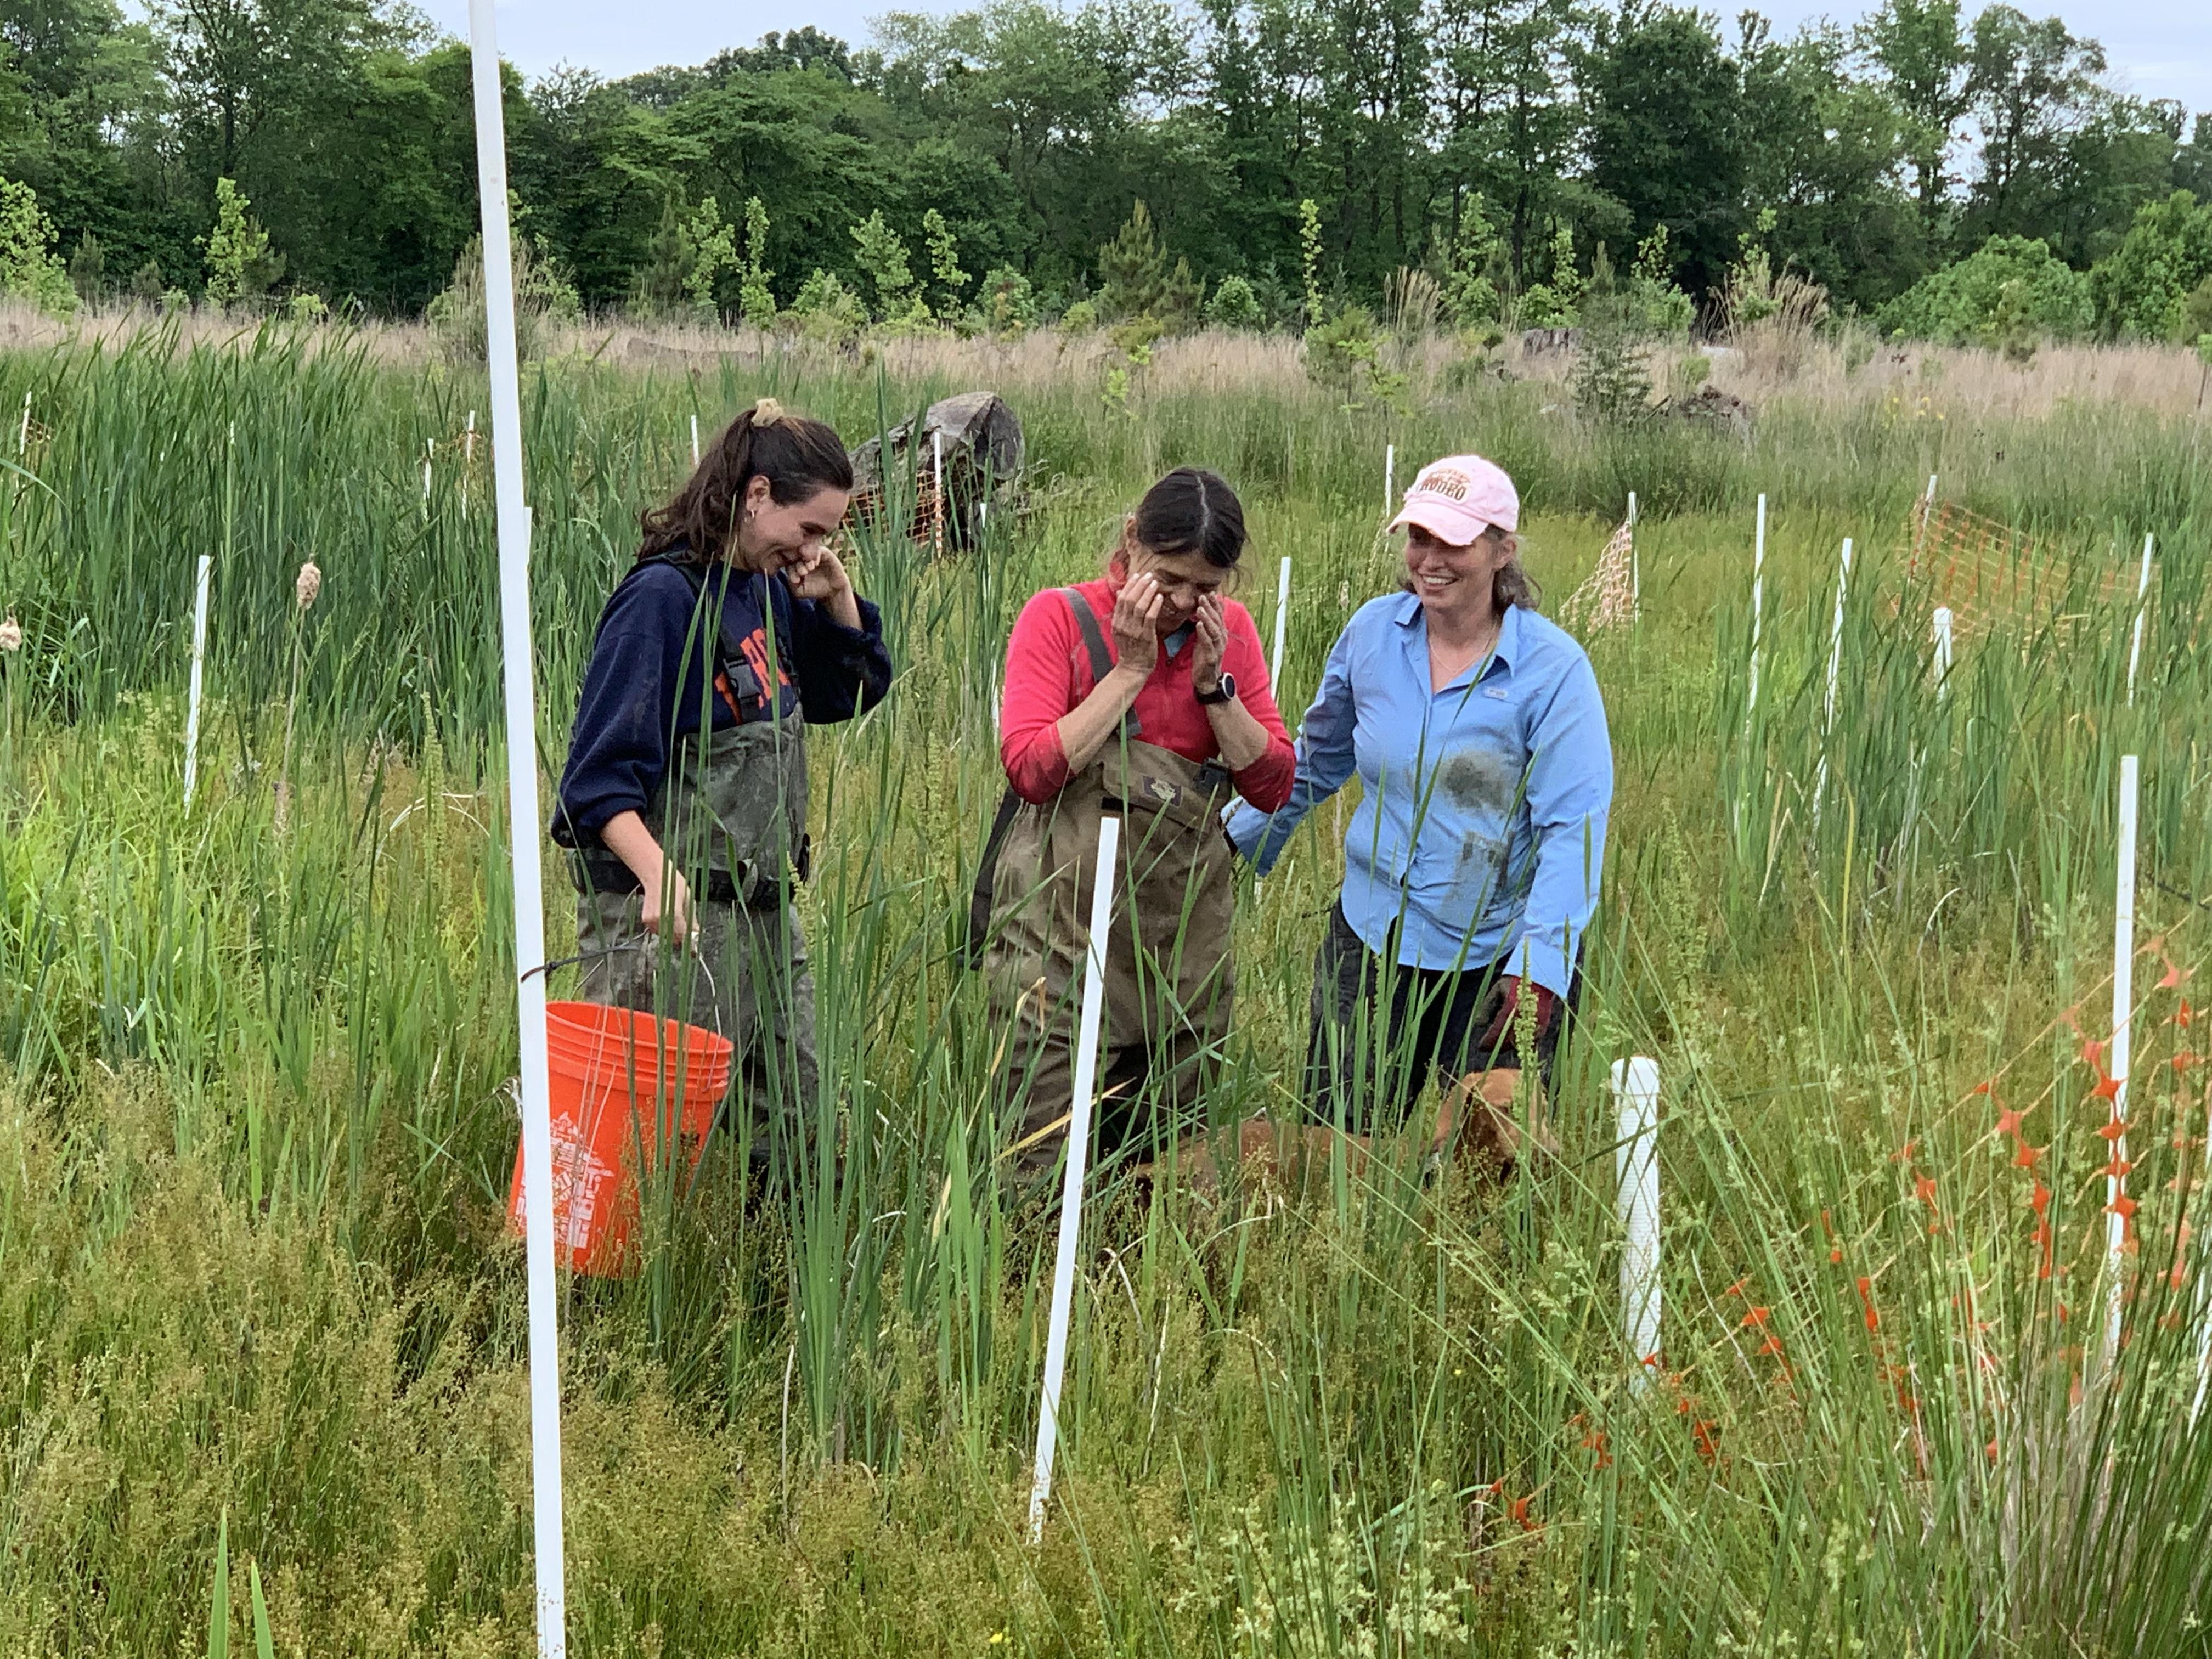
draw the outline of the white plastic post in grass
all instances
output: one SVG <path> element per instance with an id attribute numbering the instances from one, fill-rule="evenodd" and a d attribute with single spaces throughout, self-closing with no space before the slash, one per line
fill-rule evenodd
<path id="1" fill-rule="evenodd" d="M 1755 711 L 1759 689 L 1759 651 L 1763 618 L 1763 570 L 1766 531 L 1766 495 L 1762 493 L 1757 498 L 1747 715 Z"/>
<path id="2" fill-rule="evenodd" d="M 1279 706 L 1280 701 L 1279 685 L 1291 580 L 1291 559 L 1286 555 L 1279 562 L 1278 599 L 1273 623 L 1273 634 L 1269 676 L 1270 690 Z"/>
<path id="3" fill-rule="evenodd" d="M 2154 538 L 2152 534 L 2146 533 L 2139 577 L 2136 616 L 2134 620 L 2127 679 L 2127 705 L 2134 705 L 2147 614 L 2147 598 L 2152 568 Z"/>
<path id="4" fill-rule="evenodd" d="M 19 457 L 27 453 L 28 430 L 30 422 L 32 394 L 27 389 L 24 396 L 19 433 Z"/>
<path id="5" fill-rule="evenodd" d="M 1922 499 L 1919 520 L 1915 536 L 1914 550 L 1917 555 L 1922 546 L 1932 514 L 1939 475 L 1931 473 L 1929 477 L 1924 495 Z"/>
<path id="6" fill-rule="evenodd" d="M 191 806 L 197 785 L 197 744 L 200 722 L 204 656 L 212 562 L 211 556 L 202 554 L 198 562 L 188 693 L 188 706 L 185 742 L 183 801 L 185 807 Z"/>
<path id="7" fill-rule="evenodd" d="M 1634 532 L 1638 518 L 1637 497 L 1635 492 L 1630 491 L 1627 495 L 1626 523 L 1630 532 L 1632 616 L 1640 618 L 1640 555 L 1636 546 Z"/>
<path id="8" fill-rule="evenodd" d="M 1030 1516 L 1031 1542 L 1041 1541 L 1051 1486 L 1078 1252 L 1103 992 L 1104 958 L 1109 936 L 1120 819 L 1109 816 L 1101 820 L 1068 1130 L 1056 1260 L 1041 1398 Z"/>
<path id="9" fill-rule="evenodd" d="M 1383 504 L 1386 515 L 1391 514 L 1396 504 L 1395 484 L 1395 444 L 1386 444 Z"/>
<path id="10" fill-rule="evenodd" d="M 1853 540 L 1846 537 L 1842 543 L 1838 586 L 1831 632 L 1831 647 L 1826 671 L 1823 723 L 1813 810 L 1814 823 L 1818 824 L 1828 770 L 1827 746 L 1834 723 L 1838 696 L 1847 593 L 1853 549 Z"/>
<path id="11" fill-rule="evenodd" d="M 690 437 L 691 458 L 696 470 L 699 464 L 701 457 L 697 416 L 695 412 L 690 418 Z"/>
<path id="12" fill-rule="evenodd" d="M 1934 610 L 1932 623 L 1933 646 L 1933 676 L 1938 702 L 1946 701 L 1949 694 L 1949 678 L 1954 661 L 1954 613 L 1948 606 L 1938 606 Z"/>
<path id="13" fill-rule="evenodd" d="M 425 457 L 422 465 L 422 510 L 426 520 L 429 514 L 432 489 L 434 439 L 426 439 Z"/>
<path id="14" fill-rule="evenodd" d="M 526 502 L 501 84 L 492 0 L 470 0 L 472 76 L 482 227 L 501 601 L 501 622 L 520 1038 L 519 1072 L 523 1142 L 538 1649 L 540 1659 L 566 1659 L 566 1646 L 557 1313 L 555 1277 L 550 1101 L 546 1045 L 544 955 L 532 648 L 528 589 L 531 513 Z"/>
<path id="15" fill-rule="evenodd" d="M 2130 1063 L 2136 842 L 2138 817 L 2139 756 L 2123 756 L 2119 780 L 2112 1017 L 2109 1073 L 2116 1086 L 2111 1100 L 2111 1122 L 2118 1128 L 2110 1143 L 2114 1168 L 2127 1159 L 2126 1127 Z M 2108 1370 L 2117 1359 L 2121 1333 L 2123 1274 L 2127 1225 L 2118 1207 L 2125 1190 L 2124 1176 L 2108 1172 L 2106 1181 L 2106 1334 L 2104 1359 Z"/>
<path id="16" fill-rule="evenodd" d="M 1619 1112 L 1616 1152 L 1619 1214 L 1625 1237 L 1620 1272 L 1624 1335 L 1634 1364 L 1630 1388 L 1637 1393 L 1648 1387 L 1658 1364 L 1662 1308 L 1659 1188 L 1656 1139 L 1661 1078 L 1656 1060 L 1636 1055 L 1613 1065 L 1610 1081 Z"/>
<path id="17" fill-rule="evenodd" d="M 945 547 L 945 528 L 946 521 L 943 433 L 940 429 L 933 431 L 933 468 L 934 498 L 933 541 L 933 550 L 941 554 Z"/>

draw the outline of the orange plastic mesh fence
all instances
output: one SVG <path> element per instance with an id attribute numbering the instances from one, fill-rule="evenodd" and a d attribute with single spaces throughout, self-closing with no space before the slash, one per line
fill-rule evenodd
<path id="1" fill-rule="evenodd" d="M 1893 605 L 1901 610 L 1910 594 L 1914 604 L 1952 611 L 1954 636 L 1962 642 L 2003 628 L 2085 621 L 2112 605 L 2133 600 L 2135 573 L 2116 566 L 2092 574 L 2086 586 L 2076 580 L 2077 563 L 2074 555 L 2031 538 L 2015 527 L 1977 514 L 1955 503 L 1923 498 L 1913 503 L 1906 521 L 1903 589 L 1894 596 Z M 2061 610 L 2069 602 L 2092 607 L 2071 617 Z"/>

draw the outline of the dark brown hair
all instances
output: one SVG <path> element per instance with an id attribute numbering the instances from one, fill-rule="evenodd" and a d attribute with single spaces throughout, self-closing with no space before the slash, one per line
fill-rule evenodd
<path id="1" fill-rule="evenodd" d="M 824 489 L 850 491 L 855 480 L 850 459 L 838 434 L 825 423 L 787 413 L 773 398 L 764 398 L 739 414 L 714 442 L 684 485 L 669 503 L 642 514 L 641 559 L 687 549 L 691 562 L 706 562 L 723 554 L 733 532 L 751 478 L 764 477 L 773 501 L 785 507 L 808 500 Z"/>
<path id="2" fill-rule="evenodd" d="M 1212 471 L 1182 466 L 1165 475 L 1148 490 L 1135 509 L 1133 534 L 1137 542 L 1152 553 L 1173 556 L 1198 551 L 1217 568 L 1230 569 L 1236 566 L 1248 539 L 1241 501 L 1224 479 Z"/>

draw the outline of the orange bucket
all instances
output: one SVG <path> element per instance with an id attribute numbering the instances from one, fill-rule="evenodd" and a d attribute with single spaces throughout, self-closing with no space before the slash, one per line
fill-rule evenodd
<path id="1" fill-rule="evenodd" d="M 687 1170 L 695 1172 L 732 1065 L 733 1045 L 714 1032 L 638 1011 L 570 1000 L 546 1006 L 556 1260 L 580 1273 L 617 1276 L 635 1268 L 631 1246 L 639 1218 L 637 1157 L 653 1161 L 660 1126 L 673 1120 L 687 1155 Z M 525 1231 L 524 1164 L 518 1146 L 509 1197 L 510 1224 L 518 1236 Z"/>

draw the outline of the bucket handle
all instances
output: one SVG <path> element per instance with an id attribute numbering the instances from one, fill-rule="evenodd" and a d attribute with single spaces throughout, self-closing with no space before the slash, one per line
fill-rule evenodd
<path id="1" fill-rule="evenodd" d="M 551 960 L 524 971 L 519 977 L 519 983 L 541 974 L 550 976 L 556 970 L 623 951 L 656 948 L 657 941 L 650 939 L 635 939 L 595 949 L 586 950 L 568 957 Z M 703 955 L 696 958 L 696 967 L 707 979 L 714 1014 L 719 1023 L 721 1016 L 718 986 Z"/>

